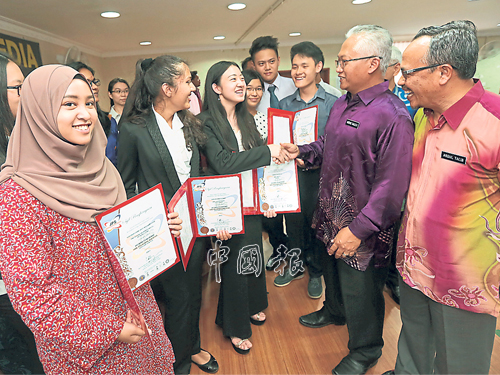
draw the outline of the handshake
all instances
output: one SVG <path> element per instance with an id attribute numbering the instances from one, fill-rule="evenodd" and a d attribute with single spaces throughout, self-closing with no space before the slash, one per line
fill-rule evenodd
<path id="1" fill-rule="evenodd" d="M 297 145 L 289 143 L 282 143 L 278 144 L 272 144 L 268 146 L 271 152 L 272 159 L 276 164 L 280 164 L 285 163 L 294 159 L 298 157 L 299 153 L 299 149 Z M 299 166 L 303 166 L 303 161 L 298 161 Z"/>

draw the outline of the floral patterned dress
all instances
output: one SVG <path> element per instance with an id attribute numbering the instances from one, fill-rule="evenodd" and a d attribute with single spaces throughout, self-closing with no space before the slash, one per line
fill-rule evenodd
<path id="1" fill-rule="evenodd" d="M 160 314 L 148 283 L 133 293 L 153 334 L 154 349 L 146 337 L 134 345 L 118 342 L 117 338 L 122 329 L 128 309 L 110 264 L 101 235 L 95 225 L 62 216 L 42 203 L 15 182 L 8 180 L 0 186 L 0 269 L 8 292 L 14 307 L 34 334 L 40 359 L 47 374 L 164 374 L 173 373 L 172 365 L 174 357 L 170 342 L 165 333 Z"/>

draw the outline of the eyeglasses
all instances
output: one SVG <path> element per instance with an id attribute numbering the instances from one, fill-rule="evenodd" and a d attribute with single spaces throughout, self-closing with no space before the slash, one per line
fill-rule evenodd
<path id="1" fill-rule="evenodd" d="M 421 67 L 413 69 L 405 70 L 401 69 L 401 73 L 405 80 L 409 77 L 408 76 L 419 71 L 430 69 L 440 66 L 444 65 L 446 64 L 433 64 L 433 65 Z M 457 69 L 454 66 L 450 65 L 453 69 Z"/>
<path id="2" fill-rule="evenodd" d="M 392 67 L 396 65 L 397 64 L 399 63 L 397 62 L 394 63 L 389 65 L 388 67 Z"/>
<path id="3" fill-rule="evenodd" d="M 262 93 L 263 90 L 262 87 L 253 88 L 247 87 L 247 91 L 249 92 Z"/>
<path id="4" fill-rule="evenodd" d="M 95 79 L 91 81 L 88 81 L 92 84 L 97 85 L 95 86 L 100 86 L 101 81 L 99 79 Z"/>
<path id="5" fill-rule="evenodd" d="M 377 58 L 382 59 L 382 57 L 374 55 L 370 56 L 351 59 L 346 60 L 340 59 L 342 60 L 335 60 L 336 67 L 338 67 L 340 66 L 343 70 L 346 64 L 347 63 L 353 61 L 362 60 L 372 58 Z"/>
<path id="6" fill-rule="evenodd" d="M 22 89 L 22 84 L 18 84 L 20 85 L 12 86 L 8 86 L 5 88 L 13 90 L 17 90 L 18 97 L 19 95 L 20 97 L 21 87 Z"/>
<path id="7" fill-rule="evenodd" d="M 129 89 L 122 90 L 118 89 L 110 91 L 113 93 L 119 94 L 117 95 L 127 94 L 129 93 Z"/>

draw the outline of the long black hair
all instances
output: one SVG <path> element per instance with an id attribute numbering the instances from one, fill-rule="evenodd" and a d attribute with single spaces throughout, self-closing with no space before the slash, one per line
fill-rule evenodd
<path id="1" fill-rule="evenodd" d="M 127 88 L 131 89 L 128 83 L 125 79 L 119 78 L 115 78 L 109 82 L 108 87 L 108 92 L 111 93 L 112 93 L 114 86 L 118 83 L 122 83 L 126 84 Z M 112 98 L 110 98 L 110 103 L 111 107 L 114 106 L 114 102 Z"/>
<path id="2" fill-rule="evenodd" d="M 162 87 L 164 83 L 175 89 L 179 78 L 184 74 L 187 67 L 187 63 L 178 57 L 170 55 L 163 55 L 153 59 L 138 60 L 136 67 L 136 76 L 125 105 L 123 113 L 124 118 L 120 121 L 130 122 L 137 125 L 145 126 L 146 118 L 151 114 L 153 105 L 156 99 L 160 96 Z M 189 110 L 185 109 L 177 112 L 179 118 L 184 125 L 183 130 L 187 148 L 191 150 L 191 142 L 194 142 L 201 146 L 206 143 L 206 136 L 202 129 L 201 123 Z"/>
<path id="3" fill-rule="evenodd" d="M 6 154 L 8 139 L 11 133 L 15 123 L 15 114 L 12 113 L 9 105 L 7 91 L 7 65 L 11 62 L 16 63 L 10 56 L 4 53 L 0 52 L 0 160 L 3 165 L 3 160 Z"/>
<path id="4" fill-rule="evenodd" d="M 212 119 L 223 135 L 226 142 L 226 147 L 233 151 L 229 145 L 231 137 L 232 131 L 231 127 L 227 119 L 227 113 L 222 105 L 218 95 L 213 89 L 213 84 L 220 86 L 222 75 L 232 66 L 236 66 L 239 70 L 239 66 L 235 62 L 225 61 L 221 61 L 214 64 L 208 71 L 205 83 L 205 90 L 203 106 L 203 111 L 208 111 Z M 245 101 L 236 104 L 235 110 L 238 126 L 241 132 L 243 147 L 247 150 L 262 145 L 262 140 L 255 124 L 254 118 L 248 111 Z"/>

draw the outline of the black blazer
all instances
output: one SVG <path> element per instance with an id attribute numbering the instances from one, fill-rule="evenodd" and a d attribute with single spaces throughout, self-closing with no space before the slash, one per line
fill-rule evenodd
<path id="1" fill-rule="evenodd" d="M 223 137 L 222 133 L 207 112 L 203 112 L 197 116 L 202 122 L 204 126 L 204 131 L 208 139 L 203 151 L 207 158 L 208 166 L 207 175 L 213 175 L 234 174 L 264 166 L 270 165 L 271 161 L 271 153 L 269 148 L 265 145 L 259 146 L 243 152 L 238 152 L 238 145 L 237 140 L 228 122 L 227 123 L 227 131 L 230 132 L 229 142 Z"/>
<path id="2" fill-rule="evenodd" d="M 119 144 L 118 151 L 118 168 L 124 184 L 128 198 L 134 196 L 137 183 L 139 194 L 161 182 L 167 204 L 181 185 L 170 153 L 161 133 L 153 111 L 145 119 L 145 125 L 139 125 L 128 122 L 120 122 Z M 191 172 L 190 177 L 197 177 L 201 176 L 199 148 L 193 140 L 192 145 Z"/>

